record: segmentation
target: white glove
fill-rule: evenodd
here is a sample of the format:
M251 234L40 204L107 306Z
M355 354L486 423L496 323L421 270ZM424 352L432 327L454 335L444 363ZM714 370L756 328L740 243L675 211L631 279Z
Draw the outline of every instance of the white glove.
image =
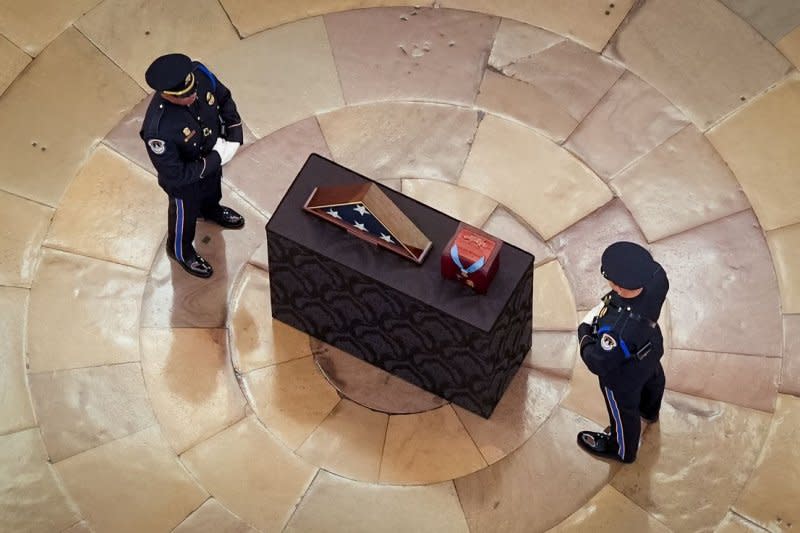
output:
M227 164L233 157L237 151L241 143L227 141L220 137L217 140L212 150L217 151L221 159L221 165Z
M595 316L599 315L598 314L605 304L602 302L596 306L587 313L582 320L581 323L591 324Z

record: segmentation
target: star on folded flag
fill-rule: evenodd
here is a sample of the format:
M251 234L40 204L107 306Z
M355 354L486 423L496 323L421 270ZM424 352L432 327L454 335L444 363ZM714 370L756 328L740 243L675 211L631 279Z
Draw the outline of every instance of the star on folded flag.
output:
M366 232L368 232L368 230L363 223L359 222L355 222L354 225L356 228Z
M359 204L353 209L361 215L363 216L368 213L367 209L365 208L363 204Z
M333 210L334 209L329 209L326 213L334 218L341 219L341 218L337 211Z
M394 242L390 235L388 235L381 233L380 239L393 244Z

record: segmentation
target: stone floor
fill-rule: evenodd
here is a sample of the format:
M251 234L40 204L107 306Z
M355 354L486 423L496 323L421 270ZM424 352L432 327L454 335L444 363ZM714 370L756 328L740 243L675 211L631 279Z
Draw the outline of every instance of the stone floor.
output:
M0 531L7 532L297 532L792 531L800 528L800 154L800 4L795 0L635 0L564 2L557 0L273 0L193 0L190 4L155 0L0 0L0 420ZM536 257L533 349L491 419L486 420L380 372L271 318L264 227L289 183L314 151L532 252ZM166 203L137 134L150 93L142 74L155 55L181 50L206 63L232 89L247 128L246 144L225 170L224 200L248 218L240 232L199 223L196 247L216 268L212 280L192 279L164 256ZM598 255L609 242L622 239L645 243L669 273L671 288L665 313L667 393L659 424L645 428L639 460L625 467L592 458L575 446L575 432L607 424L596 382L576 356L575 324L603 291Z

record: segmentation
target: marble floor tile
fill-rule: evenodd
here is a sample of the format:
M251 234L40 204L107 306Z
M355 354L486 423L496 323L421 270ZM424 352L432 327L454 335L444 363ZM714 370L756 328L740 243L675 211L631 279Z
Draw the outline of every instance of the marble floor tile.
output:
M8 287L0 287L0 316L4 317L0 324L0 372L0 390L4 399L0 404L0 435L17 431L37 425L32 406L26 374L25 340L24 336L29 294L27 290Z
M65 2L58 0L40 0L36 2L18 2L14 0L3 0L0 4L0 33L29 55L35 57L49 44L86 12L90 11L93 7L99 4L103 0L79 0L72 2Z
M148 393L142 375L142 369L138 363L104 366L33 374L29 375L31 395L44 442L51 462L57 462L105 443L131 435L156 424Z
M303 20L268 30L241 41L236 44L209 54L208 61L215 69L215 73L232 90L239 112L256 137L260 138L314 114L341 107L344 103L331 48L322 18L318 17Z
M207 493L188 473L179 462L156 426L106 444L57 463L55 467L69 492L93 528L98 531L132 532L171 530L208 497Z
M716 533L768 533L768 531L745 519L740 516L733 511L729 511L725 518L721 521L713 531Z
M82 520L62 532L63 533L94 533L90 526L87 522Z
M31 61L31 57L24 52L6 38L0 35L0 96L14 80L27 66Z
M603 398L603 394L599 385L598 377L590 372L578 354L576 348L576 356L571 378L569 382L569 387L561 403L561 407L569 410L597 423L602 428L609 425L609 416Z
M257 531L246 523L234 515L215 499L209 498L206 502L191 514L172 531L172 533L257 533Z
M563 269L558 261L554 260L534 269L533 300L533 326L535 330L566 330L573 331L577 326L575 315L575 300L569 283Z
M383 100L420 100L444 102L470 106L474 101L500 19L479 13L442 9L396 7L376 9L358 10L329 14L324 17L345 100L349 104Z
M505 118L518 121L534 129L560 145L569 136L578 124L562 105L546 92L532 84L509 77L490 70L486 70L475 105L482 109Z
M317 470L302 461L283 446L266 431L253 416L223 431L181 455L181 460L202 486L206 488L223 506L249 524L261 531L280 531L288 521L313 479Z
M734 173L753 207L763 228L769 230L800 222L800 182L797 178L797 170L800 166L800 156L792 137L800 126L800 76L796 75L726 120L706 135Z
M610 200L611 193L602 181L567 151L527 127L488 114L480 124L472 149L467 159L459 184L477 191L503 204L530 225L543 239L548 239L573 224Z
M699 130L690 125L645 156L615 176L610 185L631 213L648 241L653 242L748 208L749 203L738 182L717 152Z
M588 420L558 407L540 429L518 450L506 458L474 474L455 480L455 485L471 531L477 533L501 531L506 532L526 532L543 531L559 523L582 506L606 484L618 467L614 464L593 458L579 448L575 441L577 432L593 425Z
M377 483L389 416L369 409L343 398L334 408L325 420L316 428L295 453L310 463L326 470L347 478L361 481Z
M524 250L534 255L534 265L538 266L556 257L546 243L531 229L525 224L517 219L513 214L502 207L498 206L483 225L482 229L506 242Z
M697 127L703 130L741 105L743 100L750 99L783 77L791 67L787 60L750 26L719 2L696 2L692 0L651 0L633 11L627 22L614 37L604 53L618 61L661 92L688 116Z
M265 238L264 227L267 219L223 183L222 205L228 206L240 213L247 220L244 228L230 231L210 222L198 221L194 243L197 253L206 259L214 268L214 275L208 279L197 278L184 271L182 267L167 257L163 242L157 250L142 301L142 327L192 327L213 328L224 327L228 318L227 299L232 286L243 267ZM163 222L166 234L166 217Z
M0 176L4 190L52 206L56 206L68 184L82 166L90 149L134 104L142 99L144 92L125 74L74 28L68 28L24 71L6 91L0 101L0 120L4 125L0 138L0 160L4 161ZM58 80L59 98L52 98L53 81Z
M266 241L264 241L256 250L249 260L249 264L265 272L268 272L268 250Z
M783 357L779 390L780 392L800 396L800 315L783 315Z
M725 5L755 28L763 36L773 43L777 42L796 27L800 25L800 4L792 0L721 0Z
M599 303L602 296L610 290L607 280L600 273L601 260L603 251L611 244L618 241L628 241L637 243L647 247L647 243L633 218L621 200L614 199L590 215L586 217L551 239L549 243L563 267L573 291L578 309L591 309Z
M581 46L572 41L565 40L529 57L508 65L501 70L503 74L528 83L542 90L569 113L576 121L581 122L614 84L624 72L623 68L589 49Z
M146 273L129 267L45 248L42 252L41 263L31 289L27 326L27 351L30 373L139 361L139 318L142 296L146 280Z
M124 157L138 165L151 174L155 176L157 173L151 162L146 147L139 134L143 124L144 116L151 100L152 95L147 94L108 132L104 139L103 143Z
M436 180L407 179L402 182L402 193L411 197L450 216L473 226L480 228L488 219L497 206L497 202L474 191Z
M311 338L311 344L316 364L329 383L344 397L372 410L392 414L410 414L433 410L449 402L444 399L384 370L335 347Z
M490 56L487 64L494 69L500 71L504 67L540 52L564 40L563 36L550 32L539 27L508 18L503 18L496 33Z
M636 462L621 469L612 481L611 485L673 531L693 531L710 530L721 521L752 472L772 416L762 412L667 391L661 410L659 423L651 426L645 434Z
M488 464L496 463L518 448L534 434L556 408L567 385L565 381L544 375L526 367L521 367L509 385L489 420L455 405L453 407L456 413Z
M251 406L263 424L289 449L296 450L332 411L340 399L336 391L327 381L316 366L313 357L307 357L252 371L242 377L244 388Z
M654 257L664 268L670 281L669 297L671 312L672 348L728 353L779 356L781 332L780 297L774 269L764 237L752 212L748 210L660 241L651 247ZM759 336L751 335L753 331L759 331Z
M406 5L410 6L431 5L433 0L428 0L424 2L404 0L306 0L299 2L292 0L272 0L267 9L261 0L221 0L222 5L241 36L247 37L257 32L309 17L346 10L370 7Z
M81 519L80 513L65 489L49 461L37 427L27 430L0 436L0 518L6 531L62 531Z
M230 352L233 365L237 372L244 374L253 370L307 356L312 353L307 334L272 318L269 290L269 277L267 272L251 265L246 265L232 293L229 310Z
M30 287L40 254L39 248L45 236L55 211L47 206L10 194L0 191L0 237L2 241L2 247L0 253L0 284L24 287Z
M671 533L668 528L612 487L607 485L603 488L582 507L557 526L551 529L548 533L561 533L590 531L600 533L616 533L620 531L626 531L642 533Z
M564 332L556 331L540 331L533 333L531 350L523 362L523 366L535 369L545 374L566 379L570 379L575 362L578 348L578 339L575 331Z
M316 119L311 117L290 125L239 151L234 159L226 166L224 179L265 216L271 216L296 176L312 152L330 158L326 143Z
M415 103L377 103L345 108L318 116L319 123L334 160L338 163L366 176L378 180L418 178L455 182L459 178L478 124L477 111L455 106Z
M800 524L800 511L796 504L800 499L800 450L797 445L800 432L800 399L788 395L779 395L776 411L760 457L748 482L739 495L733 507L737 513L772 531L788 531Z
M795 67L800 67L800 26L799 26L782 38L776 45L786 58L793 63Z
M133 3L122 0L111 0L103 2L78 20L75 26L145 90L150 91L145 79L145 71L154 59L163 54L179 52L185 53L194 59L205 62L216 50L227 48L239 40L237 33L219 2L215 0L193 0L191 10L178 3L144 0ZM216 66L212 63L207 65L213 73Z
M451 482L430 485L406 487L392 486L378 486L356 482L320 471L285 529L286 533L321 533L331 531L345 531L353 533L393 533L399 531L414 531L422 533L467 533L468 529L456 492Z
M228 357L227 344L227 330L221 329L204 330L187 328L169 329L141 329L141 347L142 369L152 405L166 439L178 454L245 417L245 402Z
M380 472L380 480L381 484L404 485L430 484L448 480L480 470L486 466L485 461L451 406L446 405L438 409L422 413L406 415L393 415L389 419Z
M651 151L686 126L689 121L660 92L631 73L626 71L609 90L570 136L564 146L576 154L602 178L609 179L635 160Z
M164 232L165 221L167 217L167 201L154 176L146 172L103 145L99 145L67 189L56 212L44 243L47 246L104 260L136 267L145 270L149 269Z
M800 223L770 231L766 233L767 241L778 278L781 300L781 305L783 313L800 313Z
M773 412L778 391L778 383L781 372L781 358L672 349L663 361L668 389L704 398L722 401L767 412Z
M611 3L595 0L584 2L567 4L558 0L535 0L531 1L507 0L443 0L436 3L442 6L488 13L541 27L579 42L597 51L601 51L635 2L632 0L624 0Z

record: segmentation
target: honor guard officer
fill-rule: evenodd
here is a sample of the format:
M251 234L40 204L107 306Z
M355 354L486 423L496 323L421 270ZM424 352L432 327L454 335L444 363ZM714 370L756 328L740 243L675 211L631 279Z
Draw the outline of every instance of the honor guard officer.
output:
M660 361L663 354L663 337L657 322L670 285L665 272L646 249L637 244L629 242L616 242L608 247L602 255L601 273L607 279L612 290L603 297L601 304L589 312L578 328L581 357L591 372L597 375L609 416L610 424L603 433L584 431L577 433L578 444L591 453L629 463L636 459L639 444L641 427L640 417L649 422L657 422L665 385L665 377Z
M193 244L197 217L202 217L226 228L242 228L245 219L231 208L220 205L222 168L232 158L243 141L241 120L230 92L205 66L182 54L173 53L159 57L148 68L145 75L147 83L156 91L147 109L140 135L145 142L148 154L157 172L159 184L169 197L167 254L192 275L208 279L213 273L213 267L195 251Z

